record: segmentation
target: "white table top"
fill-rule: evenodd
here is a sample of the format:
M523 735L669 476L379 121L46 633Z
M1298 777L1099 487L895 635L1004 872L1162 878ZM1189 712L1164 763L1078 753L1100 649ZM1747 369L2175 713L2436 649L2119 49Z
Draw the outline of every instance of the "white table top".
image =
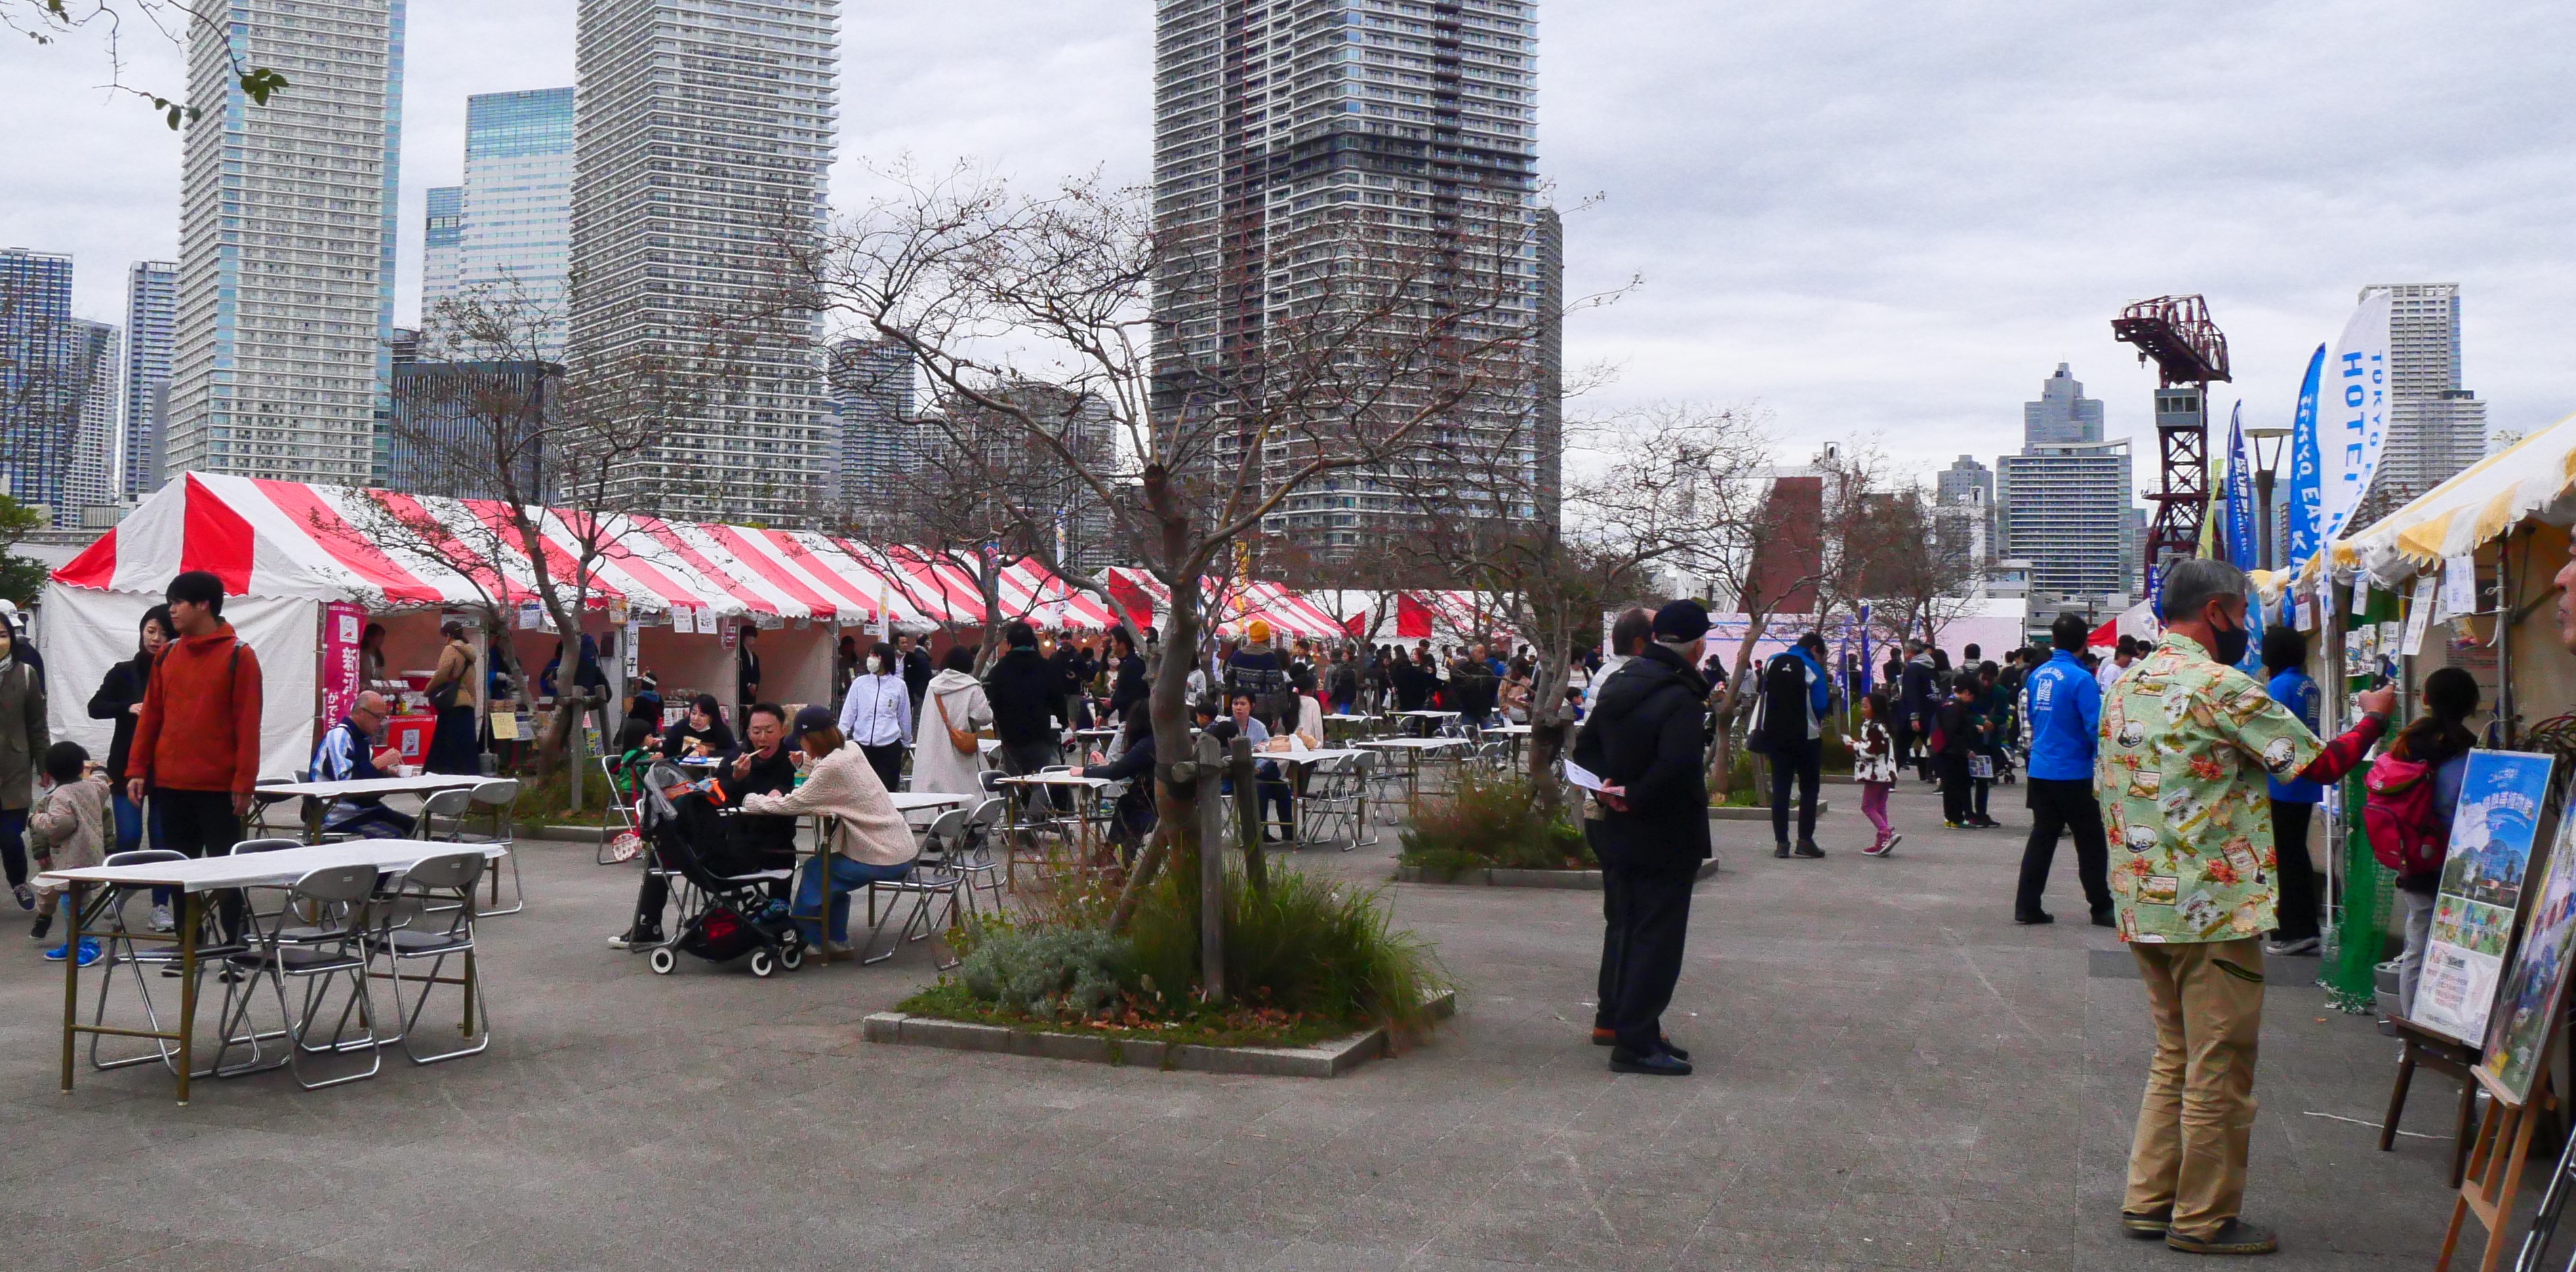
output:
M1465 739L1440 737L1436 738L1401 738L1377 739L1358 742L1358 746L1365 747L1428 750L1446 747L1469 745Z
M979 754L989 754L999 749L1000 743L997 738L979 738L978 743Z
M1532 731L1530 726L1526 724L1513 723L1487 727L1481 731L1488 735L1511 736L1528 736Z
M1099 787L1111 785L1110 779L1064 773L1044 773L1000 778L997 785L1057 785L1087 787Z
M1335 713L1326 715L1322 718L1328 721L1351 723L1369 722L1380 718L1374 715L1362 714Z
M487 858L499 857L511 847L507 842L472 844L404 839L363 839L257 853L113 867L93 867L47 871L41 878L79 882L170 887L193 893L220 889L290 884L310 871L343 866L371 866L380 871L403 873L424 859L481 850Z
M899 811L907 812L921 809L946 807L964 804L979 797L973 795L939 792L905 792L889 792L895 808Z
M1255 751L1253 757L1255 761L1278 761L1294 764L1315 763L1363 754L1357 749L1337 748L1288 751L1279 752Z
M1454 711L1423 709L1396 712L1392 714L1399 718L1438 719L1442 720L1459 718L1462 713Z
M490 781L507 780L460 774L424 774L408 777L388 777L360 780L312 782L257 786L251 792L257 799L270 800L299 797L334 798L396 794L421 794L447 789L478 786Z

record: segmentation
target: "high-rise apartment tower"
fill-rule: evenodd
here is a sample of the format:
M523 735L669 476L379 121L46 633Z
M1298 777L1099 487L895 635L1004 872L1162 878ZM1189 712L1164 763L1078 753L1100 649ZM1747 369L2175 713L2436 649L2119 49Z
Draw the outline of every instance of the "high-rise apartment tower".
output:
M2486 404L2462 386L2461 301L2458 284L2373 285L2362 289L2361 298L2385 292L2391 299L2390 387L2389 424L2385 451L2362 517L2371 518L2403 505L2480 459L2485 454Z
M78 437L82 373L71 331L72 257L0 247L0 491L23 503L70 508L63 494Z
M172 262L142 261L129 265L126 298L125 357L119 466L119 494L128 497L147 495L159 486L175 328L178 267Z
M453 297L459 292L463 222L464 186L433 187L426 191L424 213L423 284L420 319L425 326L433 321L439 302Z
M2102 402L2084 397L2081 385L2063 362L2043 383L2041 399L2024 404L2025 446L2019 454L1999 457L1994 476L1996 557L2029 561L2029 587L2064 597L2096 597L2126 590L2134 579L2127 567L2131 548L2132 460L2126 439L2103 441Z
M514 356L561 357L564 344L566 276L569 268L575 124L574 89L565 87L471 96L468 100L465 179L458 260L458 286L510 314L515 349L496 351Z
M1424 368L1419 386L1395 386L1426 401L1433 382L1473 371L1494 388L1421 434L1426 451L1474 446L1517 455L1520 492L1496 512L1530 518L1555 505L1552 463L1541 467L1535 337L1541 272L1535 164L1535 5L1515 0L1159 0L1157 7L1155 217L1172 249L1158 274L1156 303L1167 333L1157 361L1165 417L1229 406L1182 399L1195 373L1237 399L1263 391L1255 370L1276 359L1283 321L1315 285L1320 260L1440 254L1447 279L1472 280L1481 295L1459 344L1510 350L1504 373L1458 358ZM1292 496L1266 526L1322 555L1354 554L1413 513L1392 474L1354 469ZM1239 449L1257 439L1220 438L1215 462L1230 469ZM1260 469L1269 480L1292 461L1283 451Z
M217 0L199 7L189 42L189 100L200 111L184 138L178 305L164 471L203 471L348 484L366 482L376 462L378 425L388 411L405 0L354 0L290 5L254 0ZM291 85L255 106L236 84L238 64L276 69Z
M618 483L620 500L670 515L711 519L797 520L813 516L828 497L837 441L823 425L823 360L814 316L774 312L796 242L818 233L836 128L837 0L581 0L578 12L569 361L599 410L641 411L627 390L658 381L692 386L689 408L653 411L661 433L650 456L628 466Z

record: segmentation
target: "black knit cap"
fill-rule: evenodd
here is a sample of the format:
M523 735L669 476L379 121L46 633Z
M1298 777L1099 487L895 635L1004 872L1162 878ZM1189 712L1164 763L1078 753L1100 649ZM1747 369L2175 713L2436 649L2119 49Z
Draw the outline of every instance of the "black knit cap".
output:
M1686 642L1701 638L1711 627L1707 611L1699 601L1684 599L1665 604L1654 616L1652 635L1657 641Z
M800 737L806 734L837 727L837 717L829 707L818 705L810 705L798 710L793 725L795 735Z

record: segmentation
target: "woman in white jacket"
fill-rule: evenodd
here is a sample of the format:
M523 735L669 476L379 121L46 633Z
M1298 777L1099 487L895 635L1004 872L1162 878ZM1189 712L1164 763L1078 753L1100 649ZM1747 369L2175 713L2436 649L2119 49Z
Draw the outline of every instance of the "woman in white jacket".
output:
M951 737L952 731L971 735L992 725L994 716L982 685L973 675L974 652L965 646L953 646L944 657L942 668L927 684L915 729L916 742L912 782L914 791L960 794L981 794L979 774L985 767L980 751L958 751Z

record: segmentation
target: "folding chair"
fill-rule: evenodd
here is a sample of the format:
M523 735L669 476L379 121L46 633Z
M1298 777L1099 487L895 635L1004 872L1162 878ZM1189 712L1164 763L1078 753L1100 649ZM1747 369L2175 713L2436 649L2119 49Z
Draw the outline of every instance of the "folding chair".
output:
M965 813L964 831L959 843L949 853L949 865L964 877L966 884L965 895L970 914L977 911L973 893L979 888L991 891L995 913L1002 912L1004 858L995 851L994 834L1006 814L1009 801L1001 796L989 796Z
M642 829L637 812L637 803L640 797L640 783L628 769L621 768L615 758L602 756L597 760L611 792L611 807L622 823L624 832L642 837ZM595 854L595 864L603 866L617 864L609 855L612 842L618 832L605 829Z
M399 1032L379 1043L400 1042L411 1061L420 1066L487 1050L491 1040L487 1004L476 963L474 894L488 863L483 851L470 851L426 859L411 867L382 911L383 920L367 941L368 958L384 957L393 987ZM458 986L460 993L460 1034L469 1041L455 1048L423 1055L413 1041L419 1018L439 984ZM432 901L451 902L437 911L451 916L443 927L416 929L394 923L394 911L404 903L417 903L425 916ZM421 959L433 959L426 977L412 978L404 976L403 963ZM404 984L415 979L421 988L418 1000L405 1008ZM463 960L460 976L441 976L450 957Z
M286 890L287 902L272 925L262 928L254 915L249 948L226 958L226 966L244 976L238 996L228 983L222 1037L212 1072L223 1078L287 1066L301 1087L310 1091L375 1076L382 1066L368 975L366 944L378 877L372 866L341 866L307 872ZM255 981L268 981L285 1025L285 1055L267 1059L259 1032L242 1033L258 996ZM366 1069L316 1081L305 1076L306 1056L359 1051L370 1053ZM320 1020L336 981L347 978L350 1001L342 1009L330 1041L317 1045L312 1041L315 1023ZM309 906L320 919L301 939L290 939L286 919L300 905ZM285 983L290 978L304 982L302 1011L290 1007ZM227 1067L225 1059L236 1045L247 1045L250 1059ZM357 1039L348 1038L349 1019L354 1012L365 1033Z
M148 886L108 885L94 899L92 913L83 916L82 929L100 941L102 978L91 1024L103 1027L118 969L123 967L142 1005L146 1032L164 1032L143 971L144 966L178 965L181 955L175 939L148 932L139 934L126 922L125 905L136 894L149 894ZM158 1061L175 1070L176 1047L167 1040L156 1040L154 1054L101 1058L102 1034L91 1035L89 1061L97 1070L109 1070ZM185 855L171 850L138 849L109 854L101 863L109 868L186 860ZM200 949L201 958L218 961L238 948Z
M501 846L502 855L490 865L491 888L490 904L480 912L486 917L518 913L525 908L524 890L514 849L515 830L514 803L520 793L520 783L513 778L485 781L467 790L470 805L490 809L492 832L489 836L458 833L457 841ZM500 906L500 872L503 865L508 867L513 901L507 908Z
M955 923L966 876L948 864L964 840L966 812L952 809L938 816L925 836L925 849L901 880L870 882L867 887L871 931L862 951L861 964L869 965L889 960L906 940L922 940L938 929L930 911L932 898L943 895L948 899L950 924ZM897 912L907 909L899 901L889 905L881 916L876 907L876 895L881 891L914 898L904 923L881 953L866 953ZM941 970L957 965L956 958L939 965Z

